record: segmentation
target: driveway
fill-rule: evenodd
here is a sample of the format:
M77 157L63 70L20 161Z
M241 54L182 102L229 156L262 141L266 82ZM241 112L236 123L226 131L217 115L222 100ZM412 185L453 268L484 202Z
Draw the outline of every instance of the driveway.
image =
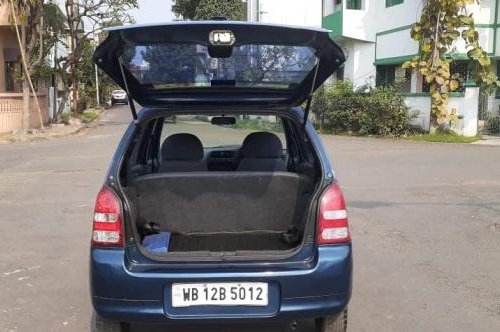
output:
M354 240L355 262L353 297L350 308L350 331L500 331L500 148L469 145L452 145L371 139L324 136L324 142L333 160L350 204L350 218ZM0 325L0 331L88 331L91 309L88 291L88 251L93 203L116 145L130 118L127 107L117 107L108 112L98 127L81 135L58 140L19 144L0 145ZM288 325L273 326L245 326L239 331L285 331ZM312 331L312 323L300 322L299 331ZM194 327L168 331L196 331L200 329ZM160 327L151 327L149 331L162 331ZM224 331L235 331L235 327L226 327ZM136 326L137 331L145 328Z

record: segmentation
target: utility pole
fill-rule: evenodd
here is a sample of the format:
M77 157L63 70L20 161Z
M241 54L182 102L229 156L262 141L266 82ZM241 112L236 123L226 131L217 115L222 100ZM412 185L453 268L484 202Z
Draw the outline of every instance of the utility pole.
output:
M99 84L98 69L97 64L94 64L95 72L96 91L96 95L97 105L98 107L100 104L100 97ZM94 40L97 46L99 43L99 38L97 34L96 34L94 38Z
M54 53L53 66L54 71L52 75L53 96L53 121L55 122L57 115L58 106L57 103L57 78L56 74L57 66L57 58L58 38L57 33L55 33Z
M96 64L94 65L95 69L95 73L96 89L96 96L97 106L101 105L100 104L100 98L99 85L98 68Z

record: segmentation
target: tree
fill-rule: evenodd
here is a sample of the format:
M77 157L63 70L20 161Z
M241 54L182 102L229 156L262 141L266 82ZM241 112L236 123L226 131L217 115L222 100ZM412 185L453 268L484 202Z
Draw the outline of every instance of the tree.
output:
M144 81L152 83L187 84L193 82L196 74L196 65L200 58L196 51L196 45L185 44L180 45L160 45L148 46L142 53L143 59L149 64L150 68L144 75Z
M175 0L175 1L172 7L172 11L184 19L189 20L208 20L214 17L224 17L230 20L235 20L240 21L246 19L246 15L245 4L240 0Z
M479 4L480 0L425 0L421 17L411 30L411 37L419 43L419 54L410 61L406 62L403 67L408 68L413 68L419 71L429 85L432 103L431 110L433 123L443 124L449 121L453 121L456 115L448 112L447 107L450 92L456 91L459 87L460 74L450 74L450 65L453 61L447 57L456 41L462 38L465 43L471 71L482 92L489 94L500 86L497 76L493 73L489 56L479 44L479 35L475 28L473 14L468 12L468 5Z
M78 84L81 82L78 74L78 67L81 62L88 44L83 42L98 35L104 27L126 23L134 21L128 12L131 8L137 8L137 0L65 0L66 28L59 32L60 36L69 38L59 38L62 40L69 40L69 43L63 42L69 50L68 54L60 57L56 60L57 72L65 86L64 92L62 95L62 100L57 113L58 120L62 112L69 97L70 85L71 85L73 96L72 110L74 113L82 110L78 107L79 103Z
M195 19L195 12L200 2L200 0L175 0L172 6L172 12L176 14L184 19L189 20L191 20Z

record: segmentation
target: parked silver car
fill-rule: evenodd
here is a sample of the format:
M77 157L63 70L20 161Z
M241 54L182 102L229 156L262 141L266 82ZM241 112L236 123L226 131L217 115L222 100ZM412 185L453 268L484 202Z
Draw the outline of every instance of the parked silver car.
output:
M123 90L114 90L111 95L111 105L113 106L120 103L123 104L128 105L128 100L126 92Z

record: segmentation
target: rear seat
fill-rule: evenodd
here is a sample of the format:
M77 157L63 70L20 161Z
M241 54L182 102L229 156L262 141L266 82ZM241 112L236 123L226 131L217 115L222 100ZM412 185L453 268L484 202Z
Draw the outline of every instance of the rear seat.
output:
M207 169L206 164L203 162L204 154L203 146L201 142L195 135L184 133L172 135L166 138L162 145L161 152L162 162L159 171L162 172L179 172L206 171Z
M160 173L147 175L136 178L134 186L135 197L134 202L141 221L158 223L161 229L179 233L202 232L232 232L258 230L285 231L303 217L304 208L312 190L312 181L303 175L285 172L192 172L190 173Z
M283 159L283 149L281 141L275 134L268 132L257 132L249 134L245 139L240 150L242 158L237 168L237 171L286 171L287 169L285 161Z

